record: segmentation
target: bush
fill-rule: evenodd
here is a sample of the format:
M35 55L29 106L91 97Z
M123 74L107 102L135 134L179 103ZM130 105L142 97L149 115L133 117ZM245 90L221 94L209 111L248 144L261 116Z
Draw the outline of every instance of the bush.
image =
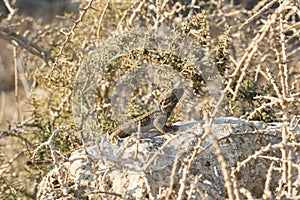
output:
M94 132L104 134L117 126L119 118L121 122L150 110L160 92L167 88L184 85L189 95L185 101L193 101L187 112L180 115L178 110L169 121L181 119L213 119L220 115L233 116L250 120L260 120L266 122L284 122L281 136L283 145L290 142L295 142L295 149L299 148L299 138L293 134L293 128L299 124L299 6L298 1L259 1L251 10L247 10L240 5L232 5L225 1L211 2L201 1L197 3L182 1L144 1L132 3L131 1L91 1L84 2L72 13L66 13L58 19L46 21L17 13L17 5L10 5L4 0L7 14L0 16L0 36L2 45L1 54L4 66L14 66L4 70L1 80L6 86L2 88L2 108L6 107L3 95L11 96L15 103L5 102L13 112L2 110L0 115L2 144L1 149L1 176L0 198L34 198L36 185L55 163L52 159L60 162L81 144L81 137L88 138L92 135L84 133L77 135L79 128L84 128L87 124L81 124L80 120L87 122ZM127 105L118 116L114 115L112 96L120 81L125 85L131 85L132 78L129 74L141 68L159 74L158 82L146 83L131 88L132 94ZM294 150L287 148L282 148L281 168L286 169L289 152ZM86 112L74 110L74 102L85 103ZM283 196L291 197L291 189L299 190L288 184ZM54 135L52 149L44 148L45 142ZM291 181L287 171L283 171L283 178L288 177L281 184ZM211 88L217 88L217 99L210 94ZM84 85L92 83L93 89L89 91ZM87 115L93 118L92 122L86 120ZM81 95L85 96L80 100L74 99ZM57 157L52 154L54 149ZM178 77L174 78L173 71Z

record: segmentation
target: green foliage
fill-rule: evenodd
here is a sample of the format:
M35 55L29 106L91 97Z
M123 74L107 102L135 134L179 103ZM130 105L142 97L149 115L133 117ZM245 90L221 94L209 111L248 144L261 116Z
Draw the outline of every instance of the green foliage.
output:
M17 199L18 195L17 196L18 192L17 190L16 192L16 188L12 185L11 184L9 181L7 181L5 177L1 176L0 177L0 186L1 184L0 190L1 198L6 199Z
M155 100L164 89L180 84L171 72L174 72L187 82L186 86L198 101L194 104L201 116L210 115L214 108L216 102L210 103L206 87L209 81L220 81L226 90L226 98L222 105L225 109L225 115L248 118L252 120L261 120L267 122L279 121L283 118L280 112L282 107L272 103L270 99L256 97L279 97L274 84L280 85L284 81L280 80L285 72L281 71L285 63L280 52L281 44L279 30L280 25L277 21L272 24L270 36L262 39L256 47L256 34L265 23L265 19L250 21L246 21L256 13L246 12L238 7L225 4L199 2L198 6L190 6L169 0L161 8L159 2L145 1L133 4L129 1L118 3L113 1L106 6L106 1L91 1L91 5L83 1L80 13L65 14L60 22L44 25L30 18L15 15L12 21L1 20L0 35L7 32L6 40L14 45L16 41L23 41L27 37L29 44L18 42L18 53L27 68L25 74L31 85L30 94L25 100L27 112L24 116L24 122L11 126L8 130L23 141L27 140L20 149L26 148L24 157L30 164L28 171L38 181L54 165L46 161L52 160L50 149L45 147L36 152L34 151L39 145L48 140L58 127L67 126L69 131L62 131L54 137L53 143L61 161L81 144L73 110L75 84L88 85L96 76L97 80L91 91L82 85L82 96L86 95L86 101L92 96L95 100L89 109L95 114L96 124L100 127L99 134L105 134L124 121L151 110L156 104ZM137 87L133 87L126 110L118 116L114 116L113 105L111 100L112 94L121 79L134 86L129 74L143 67L157 74L162 84L142 84ZM21 192L11 183L6 174L0 174L0 198L16 199ZM299 91L299 78L291 75L294 95ZM158 38L156 31L167 27L170 37ZM300 49L296 45L289 52L292 63L294 57L296 66L297 59L292 52ZM297 115L298 108L288 112L291 118ZM190 46L179 53L178 49L183 47L186 41ZM170 120L175 121L181 117L177 112ZM198 61L202 64L200 69L192 63ZM2 28L6 22L10 25L9 30ZM80 70L91 70L82 72L86 75L79 77ZM287 40L286 45L290 45L296 40ZM245 21L250 25L245 29L242 25ZM253 56L249 52L254 49L258 51ZM244 54L246 58L240 63L232 62L243 59ZM296 108L297 104L290 103L291 108ZM45 161L47 166L37 165ZM280 65L281 68L267 67ZM23 180L29 180L24 175ZM188 38L184 42L181 38ZM278 90L282 91L282 84ZM26 33L32 31L31 35Z

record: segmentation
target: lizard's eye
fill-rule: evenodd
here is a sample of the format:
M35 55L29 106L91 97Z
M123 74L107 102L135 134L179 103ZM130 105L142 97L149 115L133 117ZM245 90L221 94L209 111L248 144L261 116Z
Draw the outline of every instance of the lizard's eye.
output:
M163 100L162 105L168 105L170 103L170 99L168 99L164 101Z

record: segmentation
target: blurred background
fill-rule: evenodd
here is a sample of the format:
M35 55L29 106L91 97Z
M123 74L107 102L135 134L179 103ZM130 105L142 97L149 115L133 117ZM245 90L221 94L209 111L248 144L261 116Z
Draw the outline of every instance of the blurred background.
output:
M16 14L24 17L28 17L32 20L44 26L43 28L48 24L63 23L65 20L61 17L67 13L77 14L81 1L81 0L8 0L11 6L16 10ZM17 120L17 116L15 92L15 75L13 55L13 46L3 33L2 34L0 29L0 106L0 127L3 127L9 121L13 120L13 121ZM18 61L19 78L18 89L18 94L22 96L29 92L29 85L23 73L25 70L21 59L17 59ZM9 12L3 0L0 0L0 21L7 17ZM26 21L18 27L20 31L32 26ZM36 30L32 29L28 34L35 34ZM5 27L5 23L3 23L3 27Z
M8 0L14 9L15 8L18 15L31 18L41 24L45 26L48 24L63 23L65 20L61 16L67 13L71 13L75 14L78 13L79 7L82 2L81 0ZM4 38L2 36L0 31L0 103L0 127L2 127L4 121L17 120L17 111L15 107L16 103L15 92L14 90L15 86L15 76L13 60L13 46ZM227 4L237 5L244 9L252 9L260 0L227 0ZM26 95L26 91L23 90L29 90L27 81L22 75L22 71L26 71L22 67L22 62L18 64L19 71L19 87L18 91L19 95ZM6 18L9 12L3 0L0 0L0 20ZM24 25L24 31L29 25L27 21ZM192 0L181 0L181 2L186 3L190 2ZM127 0L112 0L116 2L129 1Z

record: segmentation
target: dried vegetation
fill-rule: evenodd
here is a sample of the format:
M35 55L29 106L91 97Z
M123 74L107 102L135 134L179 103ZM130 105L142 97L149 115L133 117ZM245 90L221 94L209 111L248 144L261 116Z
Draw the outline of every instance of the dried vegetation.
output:
M95 102L89 109L94 111L99 127L98 133L104 134L117 125L112 109L111 95L119 80L129 73L149 63L164 70L176 72L188 81L186 87L198 102L205 101L205 83L221 78L214 73L216 68L222 79L222 91L219 98L211 105L196 104L198 114L190 117L196 119L204 115L210 125L219 113L249 120L258 120L266 122L282 122L283 126L277 131L282 141L274 146L266 146L243 160L234 169L228 169L217 140L207 131L206 136L211 137L221 166L228 198L233 199L240 196L252 196L246 188L237 188L234 171L246 166L247 160L254 160L265 153L279 149L282 157L264 158L274 160L274 165L270 166L269 172L279 170L282 175L277 188L271 192L267 186L270 174L266 174L266 185L263 198L268 199L272 197L285 198L300 198L300 163L299 159L300 137L293 132L300 122L300 34L300 9L299 1L291 0L262 0L247 10L242 5L224 1L152 1L148 0L138 1L91 0L82 2L78 13L66 14L48 25L36 19L17 14L17 7L4 0L7 14L0 14L1 70L6 75L1 75L1 111L0 116L1 130L0 199L34 198L37 184L49 169L63 161L73 149L81 145L76 130L79 124L74 123L73 102L74 86L89 78L76 76L81 67L95 65L95 68L89 68L94 75L98 75ZM161 78L166 80L160 84L152 84L134 89L127 116L122 116L123 121L150 108L148 99L153 100L159 91L177 84L165 85L174 78L169 75ZM162 28L167 28L173 37L163 43L171 46L156 46L150 42L156 39L155 33ZM179 56L176 47L182 37L188 37L192 48L183 50ZM190 61L198 62L207 63L203 69L197 69ZM141 100L145 93L153 95L147 99ZM203 55L204 58L193 58L193 55ZM297 177L292 177L292 171L297 171ZM99 68L99 63L104 63L103 68ZM172 118L178 120L178 114ZM12 110L4 110L7 106ZM200 150L195 148L195 154Z

